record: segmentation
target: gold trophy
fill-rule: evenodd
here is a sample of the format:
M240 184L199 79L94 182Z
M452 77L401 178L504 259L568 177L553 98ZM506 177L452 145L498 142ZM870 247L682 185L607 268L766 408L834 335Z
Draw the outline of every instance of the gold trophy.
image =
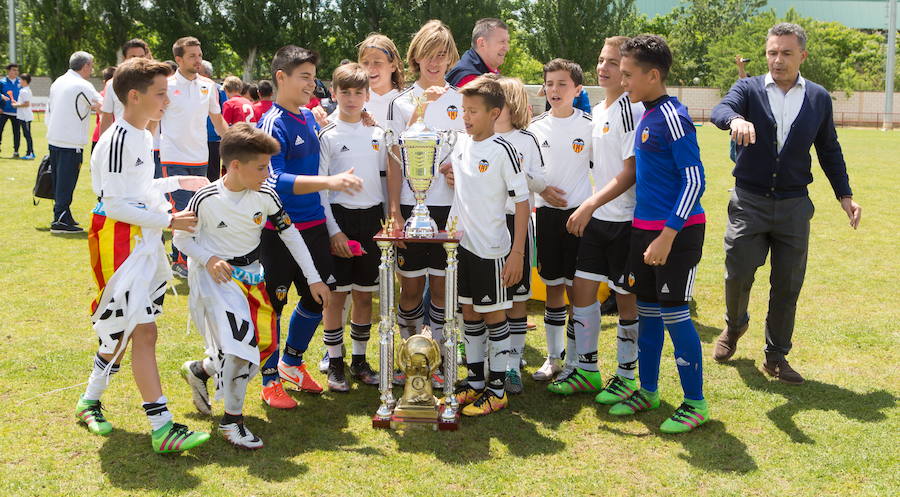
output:
M424 121L426 97L422 96L417 99L419 119L400 135L396 144L400 148L401 156L397 157L389 147L389 155L401 165L403 175L414 195L416 203L403 229L406 238L432 238L439 232L436 223L430 216L425 199L441 164L449 157L456 142L456 135L454 131L438 131L428 128ZM439 160L439 152L444 145L448 150L444 157Z
M399 367L405 374L407 378L402 396L393 412L391 423L392 429L403 425L417 423L427 424L436 430L439 413L439 406L437 398L433 394L431 378L441 363L440 346L431 338L425 335L413 335L404 342L399 351L398 362Z

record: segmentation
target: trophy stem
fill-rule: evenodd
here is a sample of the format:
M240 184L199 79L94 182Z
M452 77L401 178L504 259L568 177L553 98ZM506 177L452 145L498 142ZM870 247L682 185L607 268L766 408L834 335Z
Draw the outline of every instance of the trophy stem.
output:
M442 243L447 255L447 266L445 272L445 326L444 330L445 340L444 346L445 376L444 392L445 396L445 407L442 413L442 419L447 422L453 422L458 415L459 407L458 401L454 393L458 373L457 350L459 327L457 316L458 299L457 294L457 274L458 262L457 257L458 241Z
M379 387L381 404L376 413L376 417L383 421L388 422L393 412L396 402L393 396L392 388L393 358L394 351L393 344L393 337L395 324L394 301L394 262L395 256L393 243L389 241L378 241L377 244L381 252L381 258L379 268L380 316L379 331Z

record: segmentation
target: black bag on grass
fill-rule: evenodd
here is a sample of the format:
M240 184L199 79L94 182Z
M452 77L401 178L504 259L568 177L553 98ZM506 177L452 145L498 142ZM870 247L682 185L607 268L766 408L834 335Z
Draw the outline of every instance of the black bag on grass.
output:
M52 175L52 167L50 162L49 155L45 155L42 159L39 165L33 190L33 204L38 205L38 198L50 199L54 199L55 195L54 183Z

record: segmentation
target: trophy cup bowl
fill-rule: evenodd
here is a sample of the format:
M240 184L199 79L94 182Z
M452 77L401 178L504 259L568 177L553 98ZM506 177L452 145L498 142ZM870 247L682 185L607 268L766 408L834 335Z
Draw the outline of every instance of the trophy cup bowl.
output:
M429 211L425 203L426 196L438 173L439 166L449 157L456 140L456 134L452 131L437 131L429 130L421 119L402 133L396 141L401 153L399 158L389 149L390 156L400 164L403 175L414 195L415 203L411 215L406 221L403 230L406 238L433 238L439 231L436 223L430 216ZM439 160L441 147L448 148L446 155Z

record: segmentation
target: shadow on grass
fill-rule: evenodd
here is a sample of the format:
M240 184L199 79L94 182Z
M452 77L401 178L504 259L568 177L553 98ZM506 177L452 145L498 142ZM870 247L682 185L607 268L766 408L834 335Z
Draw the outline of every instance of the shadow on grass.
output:
M647 430L637 433L600 424L599 429L624 437L644 437L655 436L681 443L687 454L677 456L696 468L708 471L731 473L747 473L757 469L757 464L747 450L746 444L726 430L725 425L720 421L712 419L693 432L676 435L668 435L660 432L659 427L674 411L676 407L663 401L658 409L632 416L625 417L611 416L602 410L601 417L612 422L625 422L637 419Z
M886 419L883 409L893 408L896 404L896 398L889 391L879 390L867 393L858 393L842 387L808 379L803 385L794 386L771 380L757 367L755 361L748 359L738 359L723 364L736 369L744 383L752 390L779 394L788 401L770 410L767 415L779 429L789 436L794 443L816 443L798 427L793 419L800 412L812 410L833 411L847 418L864 422L876 422Z
M73 233L66 233L62 234L50 233L50 229L49 226L38 226L34 229L39 232L43 232L49 234L54 237L62 239L82 240L86 240L88 235L86 230L84 231Z
M370 414L378 404L378 389L362 385L354 385L353 393L349 395L326 394L319 396L290 392L300 405L296 409L287 411L265 407L268 420L245 415L246 426L264 441L265 447L257 451L248 451L235 448L225 441L217 432L219 409L212 418L191 412L181 417L182 422L187 421L192 429L208 431L212 436L209 442L198 448L182 454L156 455L150 452L150 434L114 430L99 452L101 468L113 486L127 490L147 489L169 494L192 489L200 485L202 478L192 475L194 469L209 465L247 468L247 472L266 481L277 482L295 478L310 469L304 464L296 464L292 459L307 452L322 451L354 452L368 456L380 456L384 453L376 448L360 447L360 438L349 432L349 417ZM256 397L248 396L248 402L259 401Z

